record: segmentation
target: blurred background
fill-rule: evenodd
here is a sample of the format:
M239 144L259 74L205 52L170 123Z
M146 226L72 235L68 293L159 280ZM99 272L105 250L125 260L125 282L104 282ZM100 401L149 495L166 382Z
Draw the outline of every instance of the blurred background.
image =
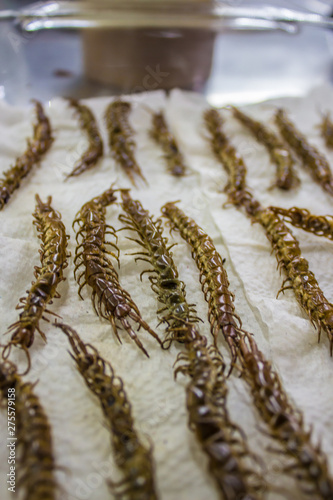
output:
M184 28L177 26L156 27L136 25L132 15L130 26L97 29L82 29L66 28L26 31L17 19L4 19L0 21L0 97L13 104L25 104L33 97L45 101L55 96L71 96L79 98L178 87L204 93L213 105L229 103L241 104L261 101L272 97L305 95L312 87L333 81L333 29L314 26L285 23L253 23L248 26L246 20L241 19L218 30L208 29L206 25ZM195 4L209 5L213 8L223 5L238 8L243 6L263 9L272 6L316 13L331 18L333 11L333 0L307 0L255 2L236 0L223 2L207 0L187 0L189 20L195 17ZM32 2L0 0L1 11L22 9ZM155 0L172 10L176 0ZM93 4L98 18L100 1ZM112 5L112 1L103 0L103 7ZM136 0L139 10L143 0ZM81 2L65 3L80 6Z

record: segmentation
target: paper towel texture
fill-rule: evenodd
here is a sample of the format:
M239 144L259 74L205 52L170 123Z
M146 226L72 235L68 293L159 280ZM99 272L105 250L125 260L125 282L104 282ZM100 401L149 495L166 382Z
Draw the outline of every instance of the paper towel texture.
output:
M149 183L132 189L132 195L156 216L160 216L160 207L168 201L181 200L180 206L212 237L226 264L231 289L236 295L235 306L245 329L253 332L260 347L279 372L289 394L304 413L306 424L313 427L314 439L320 440L333 468L333 419L332 376L333 364L326 335L318 345L316 332L290 291L275 299L283 280L276 268L276 261L261 227L255 225L234 207L221 208L226 199L223 189L228 177L212 155L201 115L207 104L202 96L174 90L168 99L162 92L153 92L135 97L131 121L136 133L138 163ZM85 101L94 110L105 140L105 156L95 169L65 182L63 181L88 143L72 110L64 100L55 99L44 105L54 131L55 141L47 154L0 213L0 304L2 334L19 317L15 307L33 280L33 267L39 264L39 242L32 221L36 192L44 200L51 194L53 207L61 213L69 236L70 264L65 273L67 280L58 288L62 298L53 301L52 310L77 330L85 342L91 342L112 365L124 382L139 432L154 448L157 487L162 500L214 500L220 497L208 472L206 459L187 425L185 402L185 379L173 380L173 364L181 347L174 345L166 352L143 330L139 334L151 357L147 360L125 333L121 332L122 346L117 342L108 323L94 315L88 288L83 290L84 301L79 300L74 274L75 235L71 225L81 205L106 189L114 182L120 187L133 187L110 155L103 116L104 111L111 98L98 98ZM60 485L58 500L105 500L112 497L104 479L120 477L113 464L109 435L98 400L88 390L68 353L69 346L66 337L50 323L43 322L42 327L48 340L46 345L38 335L31 350L32 368L27 380L38 381L35 389L49 417L53 429L54 449L58 468L56 475ZM333 199L313 183L308 173L299 168L301 187L288 193L268 189L274 181L275 170L265 149L225 110L226 128L248 167L248 183L263 205L296 206L305 207L318 214L333 214ZM246 386L236 375L229 379L229 406L231 417L246 430L251 447L265 459L267 478L286 490L269 492L268 500L303 497L281 471L285 459L267 452L269 441L259 429L262 425L251 403ZM276 105L284 105L299 128L333 161L333 153L326 151L317 126L321 118L319 112L333 107L333 89L325 88L314 92L305 99L286 99L248 107L249 114L270 123ZM136 302L145 320L154 328L157 324L157 302L146 277L141 284L138 275L147 267L128 254L138 249L135 243L126 239L126 232L120 232L119 241L121 252L120 281ZM14 108L0 101L0 170L5 171L24 150L26 140L32 133L33 108ZM184 153L189 169L186 178L174 178L167 173L161 151L149 136L151 115L147 105L153 110L163 109ZM329 301L333 301L332 242L292 229L300 241L302 250ZM201 332L210 338L207 310L198 279L198 272L186 245L176 233L172 238L179 244L172 249L181 279L185 281L188 301L196 304L202 320ZM7 490L7 422L5 410L0 415L0 490L2 500L14 498ZM115 206L107 208L107 222L119 229L120 208ZM24 353L16 352L12 357L23 369L25 361ZM155 330L163 337L163 325ZM220 341L221 352L226 353L225 345Z

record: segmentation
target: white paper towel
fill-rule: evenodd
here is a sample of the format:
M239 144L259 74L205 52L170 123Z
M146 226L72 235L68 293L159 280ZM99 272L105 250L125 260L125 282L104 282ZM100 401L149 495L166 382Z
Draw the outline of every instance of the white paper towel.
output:
M150 185L132 189L132 195L157 217L164 202L181 199L180 206L210 234L226 263L231 289L236 295L236 307L245 328L254 333L260 347L278 370L290 395L304 412L306 424L313 425L314 437L320 441L333 466L333 404L331 378L333 360L329 356L328 341L323 333L321 343L317 344L317 334L290 291L276 299L282 280L262 229L233 207L221 209L226 197L222 191L228 177L211 153L202 122L202 111L208 106L202 96L175 90L168 100L162 92L147 93L136 98L131 120L136 133L138 161ZM93 310L88 289L83 290L84 302L78 299L72 259L65 273L67 280L60 285L61 299L55 300L52 309L79 332L84 341L93 343L124 380L126 392L132 404L137 429L153 443L158 491L162 500L200 500L220 498L208 471L206 459L188 428L185 403L184 378L174 382L172 366L181 347L174 345L165 353L145 331L139 334L151 357L148 361L125 334L121 332L122 346L113 336L110 325L96 316ZM64 100L56 99L44 105L53 127L55 140L49 152L0 213L0 306L3 332L19 317L15 307L33 280L33 266L39 264L39 242L32 221L36 192L44 199L51 194L53 207L60 211L70 237L69 246L73 258L75 251L75 236L71 226L76 213L84 203L116 182L119 187L132 187L110 155L103 115L110 98L87 99L97 116L105 141L105 156L95 169L78 177L63 181L88 143L72 111ZM120 478L112 462L109 434L98 401L86 387L67 351L69 347L65 335L44 321L41 327L49 340L45 346L38 334L31 350L32 370L26 379L39 381L35 389L49 417L53 431L55 455L59 468L56 473L61 488L58 495L60 500L105 500L111 497L105 482L105 477ZM287 193L268 189L274 180L275 171L267 152L224 110L228 132L244 157L248 168L248 183L263 205L274 204L286 207L297 205L322 214L333 213L333 200L314 184L307 173L299 169L301 184L297 190ZM281 471L285 459L264 451L270 441L257 429L261 426L243 381L234 376L229 380L230 390L229 405L232 418L244 427L252 447L264 457L268 476L276 484L285 486L288 491L269 493L268 499L303 498ZM328 109L333 96L331 87L314 92L305 99L287 99L253 106L247 111L259 119L269 120L277 104L285 106L297 124L320 149L325 150L316 125L320 120L319 111ZM25 139L31 135L33 110L10 107L0 101L0 167L3 172L25 148ZM157 324L156 311L158 305L147 278L139 283L139 274L145 267L144 263L135 264L132 256L126 255L138 249L136 244L125 239L125 232L120 232L121 262L120 279L140 308L143 317L153 327ZM161 152L149 137L150 113L146 106L155 110L165 108L167 118L179 141L189 167L188 175L180 180L167 174ZM332 254L332 242L294 230L301 243L302 250L328 299L333 302L333 283L329 265ZM204 321L200 331L210 337L206 305L200 288L196 266L185 243L175 234L174 257L186 286L188 300L197 304L199 313ZM2 500L12 498L6 487L7 460L5 411L0 415L0 490ZM107 209L107 221L118 229L120 208L114 206ZM25 362L24 353L16 352L13 358L23 367ZM156 331L163 337L164 330L161 325ZM331 161L333 154L325 151ZM222 353L226 351L221 341Z

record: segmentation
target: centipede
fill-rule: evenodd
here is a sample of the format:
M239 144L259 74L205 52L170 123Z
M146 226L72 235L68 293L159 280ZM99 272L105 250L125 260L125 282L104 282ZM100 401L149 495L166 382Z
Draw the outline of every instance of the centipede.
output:
M208 316L215 347L217 347L218 334L221 332L224 339L227 344L232 356L231 367L236 363L237 357L237 340L242 329L242 323L239 317L235 312L234 301L234 295L229 289L229 281L224 267L222 258L217 251L211 238L198 226L194 220L188 217L173 203L167 203L162 209L163 215L169 219L172 229L178 231L183 239L191 246L192 254L200 273L200 281L204 295L209 307Z
M10 427L15 429L14 433L16 440L9 438L8 445L14 445L18 448L16 469L18 474L16 483L18 491L24 490L23 500L55 500L56 494L59 489L55 476L56 463L54 458L51 428L46 414L38 398L33 391L35 384L24 382L18 374L16 365L9 360L0 361L0 393L1 401L6 403L9 413L11 409L15 408L15 424L11 422Z
M28 140L27 149L21 156L17 158L14 166L13 166L3 173L3 176L0 180L0 211L9 201L11 196L19 187L23 179L28 176L35 164L39 162L44 154L48 151L53 141L51 126L48 118L45 114L42 104L35 100L36 123L33 129L33 138Z
M155 469L152 447L144 444L135 428L135 424L130 403L121 378L116 375L111 364L102 358L94 346L83 342L79 335L72 327L59 323L53 324L62 330L66 335L71 346L70 356L74 359L78 370L91 392L98 398L111 432L111 442L116 464L124 474L124 479L118 483L110 482L116 499L147 500L157 500L158 496L156 488Z
M325 191L331 195L333 195L333 176L328 162L324 155L319 152L317 148L310 144L307 139L296 127L289 119L283 109L278 109L275 115L275 122L279 129L280 133L301 161L304 167L308 170L314 181L318 183Z
M77 161L73 169L67 177L68 178L82 174L82 173L95 167L99 160L103 155L103 141L94 115L90 108L72 97L69 101L70 106L74 108L78 116L81 129L86 132L89 143L88 147Z
M167 323L166 336L164 345L170 345L172 341L185 342L185 337L184 322L189 322L194 323L199 322L194 305L189 305L186 300L185 284L179 280L178 273L170 251L172 247L168 245L167 239L163 235L162 221L153 219L147 210L145 210L140 202L132 199L128 190L121 190L122 202L122 207L126 215L122 214L119 217L120 221L124 223L125 228L135 232L141 240L135 239L133 240L146 250L142 252L136 252L136 260L141 260L149 263L153 267L140 273L140 280L145 272L150 274L149 278L152 290L157 294L159 302L165 306L158 310L162 322Z
M333 240L333 216L329 215L324 216L322 215L315 215L305 208L293 207L289 209L285 209L278 207L269 207L274 213L280 215L283 219L291 224L295 227L299 228L307 232Z
M108 106L105 113L105 119L108 132L109 145L115 159L127 175L134 186L136 185L135 176L140 177L143 181L147 182L139 166L135 157L136 144L133 138L134 132L129 122L129 117L132 107L130 102L121 99L117 99Z
M333 148L333 123L329 113L324 116L320 125L320 129L322 138L325 140L325 143L328 148Z
M222 129L223 119L220 113L215 109L207 109L204 114L204 120L206 128L210 135L210 143L211 149L217 159L224 167L228 175L228 182L224 189L228 196L229 202L237 205L239 194L244 192L246 184L246 174L247 170L244 162Z
M63 271L68 265L67 241L69 237L66 233L66 229L61 219L60 213L54 210L51 205L52 199L50 195L44 204L38 195L36 195L36 208L34 214L34 223L39 233L38 237L42 240L40 252L41 267L35 266L35 273L36 281L33 282L27 296L20 299L17 309L23 309L19 316L19 320L11 325L7 332L12 334L11 339L4 348L2 354L5 360L10 354L12 346L20 347L26 354L28 362L27 373L30 369L30 360L29 349L33 343L36 330L45 342L47 341L45 334L40 328L39 324L41 319L49 321L45 315L47 313L57 316L56 314L47 308L52 302L54 298L59 298L60 294L57 291L58 285L65 280Z
M129 294L120 284L118 274L110 258L112 257L119 262L119 251L115 229L111 226L106 224L105 216L106 212L106 207L114 203L117 199L115 195L116 190L112 187L85 204L78 213L72 227L78 224L79 228L76 235L77 244L74 262L75 266L74 276L79 285L78 293L82 300L81 290L87 285L92 289L92 302L96 314L110 322L114 333L119 342L122 342L118 332L119 323L141 351L148 357L148 353L131 325L131 320L146 331L160 343L162 343L158 336L143 319L138 308ZM114 242L106 242L106 234L110 234L114 238ZM82 272L77 275L82 266Z
M171 220L172 229L177 229L185 240L191 245L192 255L195 259L200 272L200 276L204 276L206 285L205 296L210 287L214 288L214 283L224 283L224 288L219 297L218 307L213 307L209 302L209 313L218 325L222 313L228 320L226 312L231 316L230 322L234 332L229 338L228 347L233 354L232 343L241 364L241 375L251 390L253 402L261 418L268 427L270 436L276 440L282 450L293 462L284 470L299 481L302 490L325 499L332 498L333 488L333 482L329 475L327 460L320 448L313 446L311 432L306 430L301 412L295 408L283 387L279 377L258 347L254 337L245 330L235 327L235 317L241 322L240 317L236 316L234 306L232 301L234 297L229 290L229 284L226 271L220 272L224 265L221 256L217 253L212 241L196 223L193 219L188 218L174 203L167 203L161 211ZM220 279L213 279L212 269L218 275Z
M274 132L266 127L264 124L259 121L252 118L235 107L231 107L233 116L247 128L259 142L265 146L270 156L272 163L276 165L276 179L275 184L271 187L275 186L283 190L289 190L295 187L299 184L299 179L296 174L294 168L294 162L293 157L288 149Z
M166 337L184 344L187 351L180 352L176 360L175 377L180 373L191 378L186 387L187 405L190 429L194 432L209 460L209 470L217 482L223 500L256 499L258 492L264 489L264 484L255 455L249 450L244 434L237 425L231 421L226 405L227 394L226 379L224 373L225 365L222 356L214 346L207 348L207 339L199 333L197 326L198 319L193 305L187 304L184 283L179 280L178 272L172 257L167 241L163 236L163 231L160 220L154 221L138 200L132 200L128 190L122 190L122 206L126 214L119 217L126 228L136 232L140 239L132 239L146 250L138 253L138 258L150 263L152 268L142 272L149 272L152 288L159 300L164 305L162 318L167 322Z
M163 150L168 171L174 176L181 177L186 174L186 168L183 156L181 152L174 136L170 130L163 112L153 113L152 120L152 127L150 133L151 136L154 140Z

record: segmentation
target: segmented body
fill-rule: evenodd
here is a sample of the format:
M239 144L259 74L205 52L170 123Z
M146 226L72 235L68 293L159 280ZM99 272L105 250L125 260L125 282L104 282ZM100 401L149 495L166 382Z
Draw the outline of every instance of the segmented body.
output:
M131 405L126 394L121 378L116 376L110 363L104 360L92 345L84 343L75 330L66 325L60 324L54 325L60 327L67 336L71 345L74 354L71 354L76 363L78 369L88 387L98 398L111 431L111 440L116 464L122 471L125 479L118 484L112 483L115 498L125 500L156 500L158 496L156 491L154 465L152 449L143 444L135 428Z
M234 301L234 295L230 292L228 278L223 265L223 261L220 255L217 251L211 238L198 226L194 220L188 217L173 203L168 203L162 208L162 212L170 221L173 229L177 229L191 247L192 251L192 255L196 262L200 273L200 280L204 294L209 306L208 317L210 324L215 346L217 345L217 341L218 333L221 332L230 350L232 357L232 363L235 363L237 356L237 341L242 325L239 317L235 314Z
M333 240L333 216L328 215L326 216L315 215L311 214L309 210L303 208L293 207L290 209L285 209L278 207L269 207L273 212L283 217L286 221L290 223L294 226L302 229L307 232L310 232L318 236L322 236L327 238Z
M146 250L141 257L152 265L151 276L152 288L165 308L161 319L168 322L167 337L185 343L186 352L178 354L175 376L180 372L192 378L186 388L189 425L194 432L209 460L209 469L216 480L224 500L255 499L257 491L262 490L263 482L253 462L254 456L249 452L243 432L230 420L226 406L227 390L224 372L225 365L222 357L214 347L206 348L206 338L200 335L195 324L197 320L193 306L188 305L185 296L185 284L178 279L178 273L162 230L161 222L154 222L148 211L144 210L140 202L131 199L128 191L122 191L123 207L127 215L120 217L128 229L135 230L141 240L135 240Z
M119 99L112 102L106 109L105 118L109 136L109 144L110 148L113 153L116 160L131 180L132 184L135 185L135 175L137 175L146 181L136 160L135 155L136 144L133 138L133 131L130 125L128 117L131 110L131 103Z
M324 499L331 499L333 483L329 475L326 458L319 448L314 447L311 442L311 432L305 430L302 415L299 411L295 409L284 390L280 379L258 347L253 337L239 328L234 328L233 335L229 337L228 345L232 353L232 345L237 352L242 368L243 377L251 389L254 404L257 409L262 420L267 424L270 434L280 445L284 451L292 460L292 464L286 471L299 480L303 489ZM206 271L204 266L206 262L205 253L215 255L214 264L219 263L219 267L223 267L223 262L220 256L212 250L213 243L197 225L172 203L168 203L163 209L164 214L169 217L173 227L179 230L181 235L190 243L199 269L204 269L208 276L210 265ZM220 280L224 282L224 292L220 297L220 309L210 308L210 314L217 322L221 312L230 311L230 315L234 315L233 302L230 306L230 296L228 278L225 270ZM196 244L199 248L201 243L208 242L207 246L202 245L201 252L196 251Z
M239 347L239 353L243 368L243 376L250 387L254 403L261 417L268 426L270 435L281 447L292 461L284 470L298 480L304 492L308 494L311 499L318 498L326 500L333 500L333 481L330 475L326 456L319 447L312 444L312 435L311 430L306 430L302 414L299 410L294 407L285 391L277 373L272 369L271 365L265 358L263 354L258 348L254 338L250 334L246 334L240 338Z
M276 112L275 121L282 135L291 148L293 149L304 165L309 171L315 181L322 186L322 188L330 194L333 195L333 176L328 162L324 156L313 146L309 144L305 136L300 131L296 129L295 125L288 119L284 110L280 109Z
M54 476L55 466L50 425L44 410L38 398L34 393L32 384L23 382L21 378L17 373L17 368L11 361L7 360L0 363L0 390L1 400L6 402L6 407L15 409L15 425L14 423L16 441L8 441L7 445L14 443L20 452L16 453L18 474L16 484L18 490L24 489L23 500L55 500L58 487ZM10 407L10 401L15 401L15 405Z
M89 169L93 168L97 163L99 159L103 156L103 143L95 117L90 108L82 104L77 99L69 99L70 104L76 111L79 117L80 125L82 130L86 131L89 143L89 147L82 155L77 162L72 172L67 177L77 176Z
M329 114L326 114L323 119L320 127L321 131L321 135L325 141L327 147L329 148L333 148L333 123L331 119Z
M45 114L41 103L35 100L35 108L37 120L36 124L34 125L33 138L28 141L27 149L20 157L16 159L15 165L3 173L3 176L0 180L0 210L7 204L11 196L19 187L22 181L30 172L35 164L39 162L41 158L50 147L53 141L52 132L49 120Z
M319 339L322 328L329 338L331 355L333 350L333 305L328 302L321 289L314 275L309 269L308 261L302 256L298 241L279 216L270 209L263 209L255 219L264 227L267 236L271 243L279 265L285 272L287 277L285 280L279 293L288 288L292 288L299 303L308 315L312 323L319 329ZM289 281L289 286L284 285Z
M165 155L168 171L173 175L177 177L184 176L186 172L186 168L183 156L179 149L176 139L170 131L163 112L153 114L152 123L151 136L162 149Z
M141 240L135 240L140 246L144 248L145 252L139 252L137 259L146 261L152 265L152 269L142 272L140 278L146 271L152 275L149 277L153 291L157 294L159 301L165 306L158 311L162 322L166 322L168 326L166 330L166 344L170 344L170 341L176 340L180 342L185 342L185 337L184 322L197 322L198 320L193 305L188 305L186 300L185 287L184 283L178 279L178 272L174 263L166 238L162 236L163 231L160 220L156 221L150 216L148 211L144 209L140 202L132 199L128 191L122 189L122 208L126 212L126 216L122 215L118 218L126 225L126 228L136 232Z
M281 189L285 190L289 190L297 185L299 181L294 171L294 162L290 152L274 132L270 130L260 122L252 118L233 106L232 111L234 117L247 127L247 128L261 144L265 146L270 156L271 160L277 167L276 174L276 180L275 185Z
M8 332L12 332L11 339L3 351L3 357L8 357L12 346L19 346L26 352L28 359L28 371L30 367L30 358L28 350L33 343L35 331L38 331L45 342L46 340L45 334L39 328L40 318L47 319L43 316L46 312L54 314L47 309L48 304L52 304L52 299L60 296L57 292L58 285L64 280L63 271L68 266L67 257L69 256L67 252L67 237L65 227L61 220L61 215L51 207L52 198L48 197L46 203L42 202L38 195L36 195L37 204L34 214L34 223L37 227L42 244L40 252L41 256L41 267L35 267L35 273L36 281L33 282L27 297L21 298L17 309L23 309L19 316L19 320L10 326Z
M76 237L78 245L76 249L75 264L75 276L79 285L79 295L82 299L81 290L87 284L92 290L92 300L96 313L110 322L116 336L120 342L117 324L120 324L140 349L149 357L147 352L133 329L130 320L134 321L137 325L142 327L159 342L161 342L157 335L142 318L138 309L128 292L121 287L118 275L108 255L118 258L117 254L107 250L107 245L118 252L117 244L104 241L107 233L115 236L115 229L105 223L106 207L116 201L115 190L111 188L84 205L76 216L73 226L78 223L80 227ZM81 274L77 277L77 271L83 267Z
M221 162L228 174L228 183L224 190L228 193L228 198L231 203L238 204L238 200L239 194L245 190L246 184L246 167L244 161L232 145L222 129L223 119L217 110L213 109L209 109L204 114L204 120L208 131L210 135L210 140L211 148L216 158Z

